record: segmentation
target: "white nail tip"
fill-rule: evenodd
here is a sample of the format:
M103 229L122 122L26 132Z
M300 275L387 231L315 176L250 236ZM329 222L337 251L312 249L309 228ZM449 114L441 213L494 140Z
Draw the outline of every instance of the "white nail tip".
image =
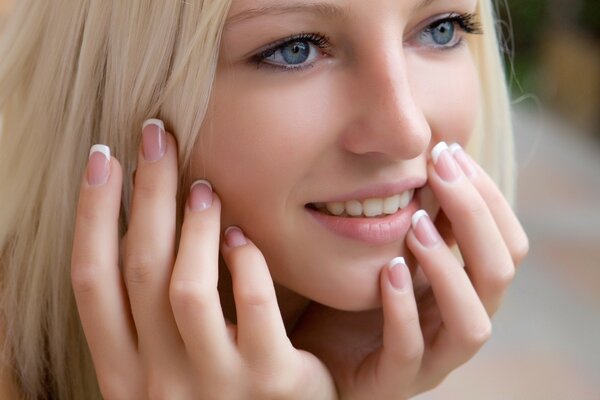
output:
M401 264L406 266L407 265L405 259L402 257L395 257L395 258L391 260L388 264L389 268L393 268L394 267Z
M432 149L431 153L434 164L435 162L436 164L440 155L443 151L448 149L448 145L444 142L443 141L439 143Z
M450 153L454 155L456 152L462 150L462 148L459 143L455 143L451 145L450 144L449 149Z
M203 184L207 186L211 189L211 191L213 190L212 185L206 180L197 180L192 183L191 188L199 184Z
M88 159L92 154L96 152L100 152L101 153L105 156L107 160L111 159L110 149L108 146L100 144L96 144L91 147L91 148L89 152Z
M412 217L412 223L413 229L416 229L417 224L419 220L423 217L428 216L428 213L424 210L421 209L414 213Z
M147 119L143 124L143 130L146 126L150 125L154 125L157 126L164 131L165 130L163 121L162 121L158 119Z

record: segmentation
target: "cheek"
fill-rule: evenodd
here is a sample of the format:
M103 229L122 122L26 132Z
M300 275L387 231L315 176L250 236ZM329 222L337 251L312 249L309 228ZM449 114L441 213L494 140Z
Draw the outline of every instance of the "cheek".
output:
M289 205L287 199L318 156L327 139L324 133L328 131L327 105L328 100L317 93L324 90L317 82L298 84L294 87L278 85L278 80L284 82L283 73L264 73L264 78L257 79L255 70L252 78L245 76L244 72L235 75L235 79L217 79L210 108L200 135L200 139L194 151L194 165L192 174L202 174L212 181L213 185L224 201L224 223L249 224L249 213L262 221L260 229L256 228L256 232L264 232L267 221L256 216L286 212L282 207Z
M426 117L432 130L432 146L441 141L467 143L474 129L477 119L480 101L478 74L470 54L463 57L458 57L453 61L421 63L416 62L412 67L412 89L416 100ZM465 48L460 51L467 51Z

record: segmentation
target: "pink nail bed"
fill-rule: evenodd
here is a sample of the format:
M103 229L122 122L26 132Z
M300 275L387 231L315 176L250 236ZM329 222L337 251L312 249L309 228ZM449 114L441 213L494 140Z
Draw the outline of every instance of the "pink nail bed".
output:
M437 174L445 181L450 182L457 180L460 176L460 171L456 162L449 151L448 145L444 142L440 142L432 149L431 154Z
M397 257L388 262L388 277L391 283L394 288L402 291L408 287L412 280L405 261L404 257Z
M162 158L166 151L166 136L164 124L161 120L155 119L149 119L143 123L143 149L144 159L149 162L157 161Z
M89 154L87 170L87 181L90 186L99 186L105 184L108 179L110 168L110 161L111 157L110 153L110 149L107 145L96 144L91 147Z
M208 181L202 180L196 180L191 186L189 198L189 204L190 210L195 211L202 211L209 208L212 204L213 196L212 187Z
M227 245L231 248L242 246L248 243L241 229L235 226L230 226L225 230L224 234L226 241Z
M472 160L458 143L453 143L449 148L450 152L454 157L456 161L463 171L465 175L471 178L475 177L477 172Z
M412 217L412 225L416 236L420 243L424 246L428 248L434 247L436 245L441 241L441 237L432 222L428 214L425 210L418 210Z

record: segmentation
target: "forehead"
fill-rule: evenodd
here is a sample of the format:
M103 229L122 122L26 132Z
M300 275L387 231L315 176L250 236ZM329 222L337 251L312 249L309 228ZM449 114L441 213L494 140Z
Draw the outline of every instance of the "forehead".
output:
M256 15L269 14L279 14L291 12L309 12L323 14L333 16L344 16L347 8L354 3L368 1L366 0L295 0L232 0L229 14L231 19L241 19L252 14ZM371 7L388 3L399 3L403 5L412 5L413 10L424 8L440 0L369 0L369 6Z

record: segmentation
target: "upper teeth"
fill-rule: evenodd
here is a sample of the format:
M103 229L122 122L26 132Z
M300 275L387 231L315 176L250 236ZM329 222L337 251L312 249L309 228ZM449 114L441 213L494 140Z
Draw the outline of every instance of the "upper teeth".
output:
M318 203L314 205L323 211L325 209L335 216L341 216L345 213L349 216L358 217L362 216L367 217L374 217L386 214L390 215L395 213L400 209L405 208L412 200L414 193L414 188L399 194L384 198L372 198L361 201L357 200L352 200L344 202Z

